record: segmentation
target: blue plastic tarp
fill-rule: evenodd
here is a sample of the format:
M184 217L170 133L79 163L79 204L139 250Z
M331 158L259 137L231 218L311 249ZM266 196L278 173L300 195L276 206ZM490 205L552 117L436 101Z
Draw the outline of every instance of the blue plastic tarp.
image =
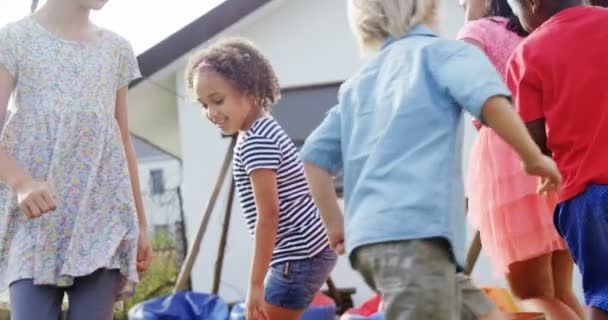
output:
M136 305L129 311L129 320L228 320L228 307L222 299L216 296L207 294L184 291L174 294L168 295L150 300Z

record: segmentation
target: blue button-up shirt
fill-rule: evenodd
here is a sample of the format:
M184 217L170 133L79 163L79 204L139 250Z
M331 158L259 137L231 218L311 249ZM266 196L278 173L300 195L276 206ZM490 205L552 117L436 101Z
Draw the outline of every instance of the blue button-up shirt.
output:
M307 139L301 154L302 159L335 173L344 168L345 232L346 250L349 255L359 246L383 242L438 237L442 237L451 242L457 262L461 265L464 255L465 220L461 159L462 138L461 129L463 108L480 120L483 103L493 96L511 96L495 68L478 48L461 41L443 39L426 26L418 25L401 39L388 40L383 48L340 88L338 105L331 109L324 120Z

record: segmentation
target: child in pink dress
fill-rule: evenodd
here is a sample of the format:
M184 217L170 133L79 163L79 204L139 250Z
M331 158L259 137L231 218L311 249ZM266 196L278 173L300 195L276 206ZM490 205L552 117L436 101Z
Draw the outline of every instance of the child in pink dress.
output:
M553 212L556 205L555 195L543 196L536 193L537 179L526 175L516 154L492 129L475 125L479 130L478 137L473 147L467 180L468 214L471 223L479 230L484 251L489 254L495 273L506 275L512 293L524 302L524 308L530 311L542 311L549 315L560 308L572 309L562 312L565 316L572 315L572 310L582 316L582 310L571 289L573 263L563 240L556 232L553 221ZM491 14L486 17L467 23L459 33L458 38L480 47L504 78L506 74L506 65L512 53L526 34L510 9L506 0L487 0L486 12ZM549 300L549 304L542 302L543 306L536 304L526 304L525 301L538 297ZM544 306L552 304L559 306L547 311ZM478 10L467 10L467 14Z

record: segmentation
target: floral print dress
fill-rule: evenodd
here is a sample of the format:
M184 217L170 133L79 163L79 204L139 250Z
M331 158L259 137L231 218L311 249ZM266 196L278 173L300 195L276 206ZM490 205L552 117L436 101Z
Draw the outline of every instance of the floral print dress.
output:
M12 282L22 279L31 279L38 285L71 286L74 278L88 275L101 268L120 270L123 280L120 294L129 293L138 279L136 264L138 229L137 217L124 148L115 114L117 90L140 76L137 62L130 45L126 40L108 30L100 29L97 38L88 42L68 41L49 32L31 16L0 28L0 64L16 78L16 88L0 139L1 147L36 179L48 181L56 190L57 209L37 219L28 219L19 211L15 195L5 183L0 181L0 291L6 289Z

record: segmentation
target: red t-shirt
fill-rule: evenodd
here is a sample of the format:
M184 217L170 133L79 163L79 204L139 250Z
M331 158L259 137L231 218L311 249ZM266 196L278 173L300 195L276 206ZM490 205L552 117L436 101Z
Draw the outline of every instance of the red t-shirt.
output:
M558 194L559 202L573 198L585 190L589 183L608 184L608 9L588 6L581 6L565 10L555 15L524 40L512 56L508 65L507 83L514 94L516 108L525 122L545 119L547 134L547 144L565 180Z

